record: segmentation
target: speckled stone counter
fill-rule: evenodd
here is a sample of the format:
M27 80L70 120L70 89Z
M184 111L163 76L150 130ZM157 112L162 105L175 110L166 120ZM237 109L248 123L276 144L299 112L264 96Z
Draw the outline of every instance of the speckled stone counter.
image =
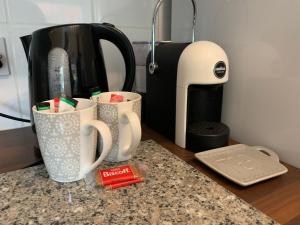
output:
M243 201L189 165L184 162L162 147L152 141L145 141L140 144L137 155L130 162L143 162L149 167L146 182L114 190L109 190L101 188L93 189L87 188L84 181L62 184L50 180L43 165L7 173L0 175L0 225L13 224L49 224L53 225L66 224L118 224L163 224L167 225L176 224L193 224L197 225L214 224L225 225L240 224L277 224L276 222ZM105 163L100 167L108 167L120 165Z

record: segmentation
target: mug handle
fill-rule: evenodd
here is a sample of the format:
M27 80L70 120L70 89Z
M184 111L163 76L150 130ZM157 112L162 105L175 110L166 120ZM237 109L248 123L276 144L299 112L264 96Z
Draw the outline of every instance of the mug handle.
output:
M121 123L125 124L129 123L131 133L131 137L130 144L124 149L122 151L123 156L128 156L132 151L136 149L140 142L141 138L141 124L138 115L134 112L124 112L121 117Z
M92 120L90 121L84 122L84 123L81 127L81 134L84 136L82 142L83 147L82 145L80 152L80 177L82 178L84 177L90 172L100 165L100 163L104 160L111 150L112 146L112 138L111 133L109 128L104 122L97 120ZM90 134L92 131L93 127L97 129L102 139L102 150L101 154L97 160L93 163L91 165L91 159L94 158L95 153L96 149L96 147L94 151L88 151L91 149L90 145L92 145L91 141L87 138ZM97 140L97 137L94 138Z

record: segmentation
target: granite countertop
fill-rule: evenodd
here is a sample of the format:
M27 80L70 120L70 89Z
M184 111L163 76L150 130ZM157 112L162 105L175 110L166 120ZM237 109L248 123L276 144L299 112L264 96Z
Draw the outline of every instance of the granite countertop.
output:
M148 170L145 182L113 190L98 188L88 188L84 181L62 184L48 179L48 175L43 165L37 166L0 175L0 224L28 225L33 224L49 224L53 225L68 224L118 224L152 224L150 225L161 224L169 225L174 224L194 225L216 224L220 225L245 224L276 224L278 223L234 195L150 139L141 143L137 154L129 163L141 162L147 165ZM109 167L121 165L104 162L101 167Z

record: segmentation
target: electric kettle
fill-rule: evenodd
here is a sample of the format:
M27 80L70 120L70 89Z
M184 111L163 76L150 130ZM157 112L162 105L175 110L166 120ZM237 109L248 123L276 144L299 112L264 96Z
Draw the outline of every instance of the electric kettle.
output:
M89 89L95 87L100 87L101 91L108 91L108 82L101 45L99 40L103 39L112 42L120 51L125 61L126 75L122 91L131 91L135 76L135 59L133 49L129 40L123 33L111 24L104 23L102 24L67 24L44 28L36 31L31 35L20 37L28 60L29 74L29 89L31 106L42 101L51 99L57 96L64 95L72 97L89 98L90 96ZM33 119L31 114L31 122Z

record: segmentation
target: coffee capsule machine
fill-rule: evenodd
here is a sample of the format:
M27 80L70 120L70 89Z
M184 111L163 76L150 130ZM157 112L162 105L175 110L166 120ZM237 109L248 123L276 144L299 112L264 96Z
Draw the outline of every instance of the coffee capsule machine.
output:
M215 43L208 41L194 41L196 17L196 8L195 1L191 0L193 4L194 14L192 43L177 43L169 42L155 43L155 20L158 9L163 0L160 0L155 8L152 26L152 47L147 59L146 102L146 122L148 126L172 140L179 146L195 152L221 147L228 145L229 135L229 129L225 124L221 123L222 99L223 95L223 86L228 80L228 72L229 70L228 59L223 49Z

